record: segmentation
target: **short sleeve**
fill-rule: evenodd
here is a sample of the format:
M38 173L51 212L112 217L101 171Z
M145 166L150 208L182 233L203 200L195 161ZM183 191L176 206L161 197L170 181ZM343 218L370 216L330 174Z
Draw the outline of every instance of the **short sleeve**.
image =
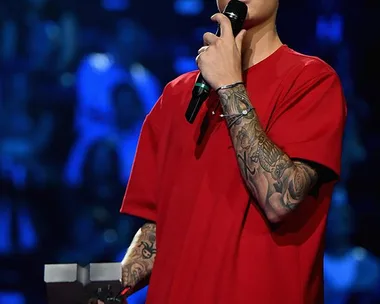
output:
M162 95L152 110L147 116L143 124L129 180L123 200L120 212L146 219L150 221L156 221L157 201L158 167L157 157L159 144L159 131L154 120L159 113L156 113L159 109L162 99Z
M340 172L342 145L344 127L346 116L346 106L341 84L339 79L335 72L330 68L321 72L314 68L310 68L298 77L288 95L278 105L275 109L267 133L273 142L287 154L290 158L307 160L321 165L330 169L339 176Z

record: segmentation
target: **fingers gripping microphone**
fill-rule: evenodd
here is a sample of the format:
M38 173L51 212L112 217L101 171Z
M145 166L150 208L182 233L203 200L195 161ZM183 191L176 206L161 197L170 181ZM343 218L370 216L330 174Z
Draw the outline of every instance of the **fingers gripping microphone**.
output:
M192 97L185 115L186 118L189 123L193 123L203 103L209 95L210 91L210 87L203 78L201 74L200 74L197 79L192 92ZM229 18L234 36L236 37L243 27L244 22L246 18L247 12L247 6L242 2L238 0L231 0L226 7L223 14ZM215 34L220 37L220 26Z

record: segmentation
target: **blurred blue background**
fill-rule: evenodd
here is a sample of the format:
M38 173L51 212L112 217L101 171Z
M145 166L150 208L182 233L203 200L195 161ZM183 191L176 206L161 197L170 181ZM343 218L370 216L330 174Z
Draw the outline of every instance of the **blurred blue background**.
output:
M142 121L160 94L163 86L177 75L196 68L194 58L204 32L216 30L208 18L217 10L213 0L190 0L140 1L136 0L2 0L0 4L0 292L0 304L44 304L43 263L50 263L120 261L139 223L121 216L118 212L131 166ZM349 109L344 144L342 179L336 188L329 218L325 260L326 303L380 303L379 220L380 125L378 121L380 106L378 94L380 40L378 18L380 1L328 0L289 0L280 2L278 29L284 42L296 50L321 57L336 69L342 80Z

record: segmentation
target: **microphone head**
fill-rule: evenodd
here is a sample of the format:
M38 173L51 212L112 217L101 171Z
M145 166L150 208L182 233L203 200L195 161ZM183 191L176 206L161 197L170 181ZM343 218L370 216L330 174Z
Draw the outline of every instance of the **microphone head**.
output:
M241 1L237 0L231 0L224 9L223 14L227 15L227 17L229 17L231 21L233 20L242 25L244 22L246 18L248 9L247 5Z

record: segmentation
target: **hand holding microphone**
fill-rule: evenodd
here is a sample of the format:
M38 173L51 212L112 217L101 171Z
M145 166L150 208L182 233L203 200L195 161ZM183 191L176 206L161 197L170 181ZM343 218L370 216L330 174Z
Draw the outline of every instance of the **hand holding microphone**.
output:
M205 46L200 49L196 60L201 73L198 77L194 86L191 99L185 115L188 122L193 123L203 103L209 95L211 88L216 89L222 85L231 84L236 79L241 79L241 48L244 35L244 31L241 31L247 14L247 5L239 0L231 0L226 7L223 14L216 14L211 19L219 23L219 27L216 34L208 33L204 34L204 42ZM209 80L210 84L207 83Z
M204 34L204 42L205 46L199 49L196 59L197 64L204 79L214 90L224 85L242 81L241 54L243 39L245 34L245 30L241 30L235 39L231 26L231 21L224 15L220 13L214 15L211 19L218 22L220 26L221 35L219 37L209 32Z

